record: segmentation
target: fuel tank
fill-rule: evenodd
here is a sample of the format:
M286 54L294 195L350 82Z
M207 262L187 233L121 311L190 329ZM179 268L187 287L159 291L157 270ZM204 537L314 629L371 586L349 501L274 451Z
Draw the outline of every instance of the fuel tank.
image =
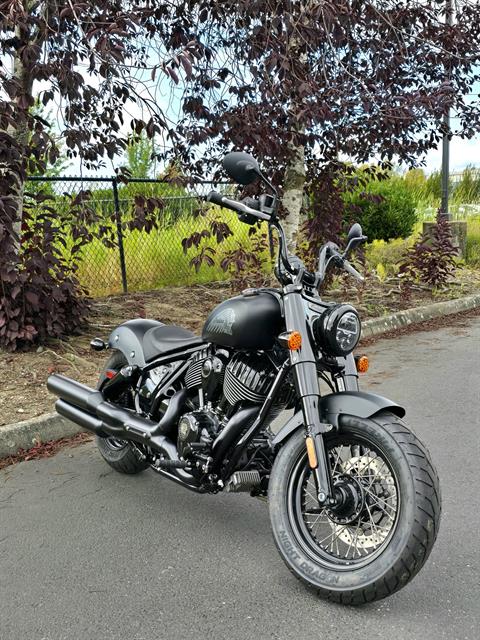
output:
M206 321L202 333L203 340L221 346L247 350L267 350L272 348L276 337L283 331L284 321L282 315L281 299L275 289L270 292L253 290L245 292L238 296L223 302L212 311Z

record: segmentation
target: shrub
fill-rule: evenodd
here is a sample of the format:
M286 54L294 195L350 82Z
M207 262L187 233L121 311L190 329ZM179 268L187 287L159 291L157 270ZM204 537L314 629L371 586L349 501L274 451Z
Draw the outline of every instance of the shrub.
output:
M380 277L383 272L386 277L396 275L412 243L411 239L398 238L389 241L379 240L374 240L365 247L365 256L368 269L375 269Z
M0 223L0 347L12 351L25 348L36 342L43 342L49 337L60 337L76 330L84 324L88 307L88 302L77 278L77 257L80 250L90 238L81 220L83 210L82 204L87 197L86 193L79 195L72 203L71 216L79 220L70 259L66 258L62 252L69 220L61 219L47 203L51 197L40 193L34 197L36 204L43 203L43 209L31 208L29 198L25 198L20 239L15 247L10 238L17 238L14 225L18 215L16 202L12 199L7 200L7 216Z
M380 239L387 240L394 238L406 238L411 233L417 218L414 198L404 179L398 176L392 175L387 179L380 181L375 180L369 183L363 191L356 191L344 196L347 208L351 211L351 216L361 223L364 233L372 240Z
M438 215L436 224L432 229L429 235L423 234L419 241L412 246L400 268L400 272L403 276L407 285L416 280L434 286L444 285L456 266L456 258L458 253L452 242L451 229L445 217Z

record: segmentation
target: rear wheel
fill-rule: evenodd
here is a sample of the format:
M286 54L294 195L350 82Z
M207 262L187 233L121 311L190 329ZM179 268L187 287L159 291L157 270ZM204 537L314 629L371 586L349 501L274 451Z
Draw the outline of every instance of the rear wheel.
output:
M270 515L275 542L283 559L296 577L315 589L321 597L344 604L361 604L386 597L406 585L423 566L433 546L438 530L440 515L440 496L438 479L426 449L398 417L383 411L373 418L366 420L343 415L339 431L328 434L325 439L334 484L344 497L342 506L334 508L321 507L318 502L313 474L307 462L303 430L296 432L279 452L272 471L269 489Z
M136 474L141 472L149 467L149 463L141 459L141 455L136 450L132 444L127 441L112 437L102 438L97 436L96 440L99 451L103 458L112 468L121 473L128 474ZM101 389L107 378L107 371L117 371L127 364L128 364L123 354L119 352L115 352L106 363L105 368L101 375L97 387ZM115 400L115 404L125 407L131 408L131 399L127 394L123 394L122 396Z

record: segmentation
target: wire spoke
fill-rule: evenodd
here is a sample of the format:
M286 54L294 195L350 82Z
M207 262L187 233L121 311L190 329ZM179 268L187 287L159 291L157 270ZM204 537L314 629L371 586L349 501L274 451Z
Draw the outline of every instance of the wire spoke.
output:
M364 500L351 508L352 520L348 521L349 512L338 515L334 508L326 507L320 508L312 473L303 476L302 488L302 514L303 520L314 542L331 558L345 562L357 561L375 552L383 546L389 538L394 526L398 511L397 488L394 478L387 462L378 452L354 440L338 444L329 450L332 478L335 483L347 483L351 494L353 484L358 494L357 500Z
M332 471L332 478L334 475L340 458L340 451L337 452L337 457L333 468Z

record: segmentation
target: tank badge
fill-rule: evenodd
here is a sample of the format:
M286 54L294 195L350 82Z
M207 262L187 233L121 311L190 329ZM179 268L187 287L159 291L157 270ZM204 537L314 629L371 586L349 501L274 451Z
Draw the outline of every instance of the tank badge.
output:
M207 326L207 330L213 333L222 333L232 335L232 327L235 321L235 313L233 309L227 308L214 316L210 321Z

